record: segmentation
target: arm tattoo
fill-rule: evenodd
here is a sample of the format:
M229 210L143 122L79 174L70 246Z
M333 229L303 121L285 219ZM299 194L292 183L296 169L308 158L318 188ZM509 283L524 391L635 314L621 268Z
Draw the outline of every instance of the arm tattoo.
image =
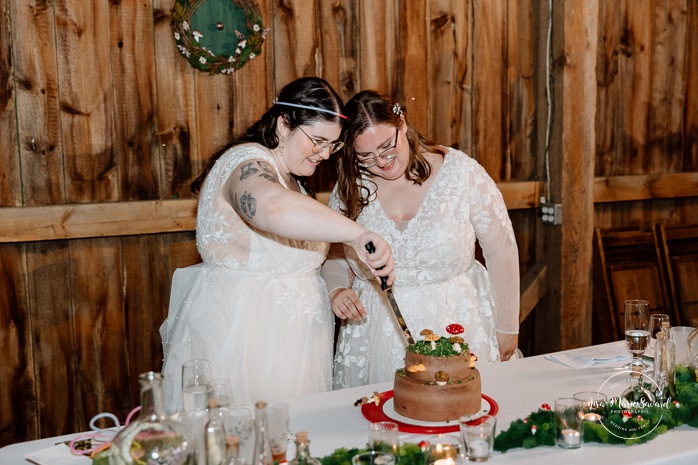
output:
M238 202L237 195L235 197L234 202L239 206L241 211L250 219L252 219L256 213L256 199L249 193L246 190Z
M279 183L278 178L275 172L271 168L268 163L258 161L258 166L264 171L258 175L272 182ZM254 171L257 172L257 170Z
M257 173L258 171L257 169L252 167L253 165L253 161L242 166L241 167L241 172L240 179L241 181Z
M240 175L239 180L242 181L256 175L269 181L278 184L279 180L277 174L268 163L261 161L256 161L257 167L254 162L246 163L240 167ZM255 216L257 208L257 201L249 192L245 190L240 198L237 194L233 194L232 202L235 209L243 214L250 220Z

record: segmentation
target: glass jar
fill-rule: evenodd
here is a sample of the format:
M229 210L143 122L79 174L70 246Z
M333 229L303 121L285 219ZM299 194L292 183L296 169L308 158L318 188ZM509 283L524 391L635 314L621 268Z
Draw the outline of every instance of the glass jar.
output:
M139 417L123 428L115 437L109 451L109 465L132 465L139 464L157 465L161 464L176 465L197 465L197 445L193 433L183 425L167 417L165 413L162 389L162 377L160 373L149 372L140 375L139 380L141 387L141 409Z

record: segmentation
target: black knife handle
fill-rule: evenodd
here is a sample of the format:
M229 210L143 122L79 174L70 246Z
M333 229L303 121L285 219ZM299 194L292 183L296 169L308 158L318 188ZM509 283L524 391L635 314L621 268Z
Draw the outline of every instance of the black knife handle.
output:
M371 254L375 253L375 247L371 240L367 243L366 243L365 247L368 253ZM388 286L387 285L387 279L389 279L385 276L381 276L383 277L380 277L381 285L381 290L386 290ZM381 270L383 267L377 269Z

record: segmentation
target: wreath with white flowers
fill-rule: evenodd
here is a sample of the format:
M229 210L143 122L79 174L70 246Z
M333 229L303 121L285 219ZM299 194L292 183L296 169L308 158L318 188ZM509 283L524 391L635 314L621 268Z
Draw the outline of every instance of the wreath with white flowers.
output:
M211 10L222 16L213 22L210 12L205 12L205 20L197 19L197 14L207 0L176 0L172 10L172 29L177 49L184 58L196 69L211 74L230 74L261 54L263 44L269 29L264 27L260 10L256 2L252 0L218 0L210 2ZM224 9L221 15L221 5Z

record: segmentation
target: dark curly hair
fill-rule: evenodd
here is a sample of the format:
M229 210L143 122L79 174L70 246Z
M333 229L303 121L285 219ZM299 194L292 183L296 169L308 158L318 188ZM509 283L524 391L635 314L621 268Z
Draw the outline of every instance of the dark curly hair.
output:
M277 123L279 115L283 117L288 127L292 130L301 125L305 125L316 122L321 122L341 125L344 120L335 114L304 108L284 106L275 103L263 114L261 118L246 130L242 135L223 147L218 149L211 157L205 169L191 184L191 191L198 194L205 179L215 163L229 148L244 143L253 142L258 143L270 149L278 147ZM337 93L325 80L315 77L305 77L293 81L284 87L279 94L277 101L297 104L329 110L339 114L343 113L343 102ZM296 177L306 190L311 191L305 178Z

